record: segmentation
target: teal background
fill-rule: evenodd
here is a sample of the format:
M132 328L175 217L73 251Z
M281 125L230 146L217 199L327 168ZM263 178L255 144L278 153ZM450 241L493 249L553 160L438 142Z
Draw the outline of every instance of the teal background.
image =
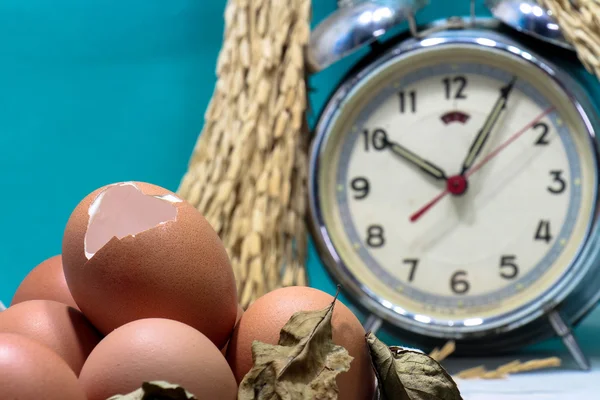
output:
M0 154L2 228L0 236L0 300L8 305L21 279L39 262L60 252L62 232L71 211L82 198L97 187L123 180L149 181L175 191L178 186L203 123L203 116L215 84L215 65L222 41L225 0L111 0L83 2L79 0L2 0L0 6ZM364 51L311 78L312 92L313 121L334 85ZM468 14L468 1L431 0L431 6L419 14L419 21L424 22L443 17ZM311 247L309 267L311 285L334 294L335 288ZM600 332L600 316L596 313L579 328L584 342L591 344L594 333ZM314 0L314 24L336 9L336 0ZM572 73L589 82L594 98L600 93L597 82L580 67L571 67ZM477 10L479 15L488 15L480 0Z

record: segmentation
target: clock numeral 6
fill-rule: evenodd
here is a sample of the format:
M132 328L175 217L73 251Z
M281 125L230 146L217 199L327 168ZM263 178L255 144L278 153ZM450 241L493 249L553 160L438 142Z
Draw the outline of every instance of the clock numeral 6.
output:
M375 129L372 133L367 129L363 130L365 151L368 152L372 146L373 150L379 151L383 150L387 147L388 139L387 132L382 129Z
M567 183L562 175L564 171L560 170L554 170L549 172L553 179L553 185L547 187L548 191L553 194L560 194L564 192L567 187Z
M353 199L360 200L365 199L369 195L370 191L370 184L367 178L363 177L357 177L351 181L351 186L352 190L356 192Z
M511 255L509 256L502 256L500 263L500 277L507 279L513 279L517 277L519 273L519 269L516 263L516 256Z
M461 270L454 273L451 278L450 285L452 291L456 294L466 294L470 289L470 284L466 279L467 275L466 271Z
M367 237L366 242L369 247L374 248L382 248L385 244L384 228L380 225L371 225L367 230Z

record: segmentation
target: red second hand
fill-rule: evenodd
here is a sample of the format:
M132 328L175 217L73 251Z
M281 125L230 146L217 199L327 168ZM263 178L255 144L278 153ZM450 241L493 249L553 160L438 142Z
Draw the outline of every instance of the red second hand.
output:
M411 216L410 219L411 222L415 222L424 214L431 208L437 204L440 200L450 193L447 189L445 191L439 194L432 200Z
M482 161L472 167L471 171L468 171L465 177L468 178L484 166L488 162L497 155L509 145L530 129L538 122L547 115L554 110L554 106L548 108L534 119L526 126L514 134L508 139L485 157ZM410 217L410 222L415 222L447 195L451 193L447 188L446 190L437 195L435 198L422 207Z

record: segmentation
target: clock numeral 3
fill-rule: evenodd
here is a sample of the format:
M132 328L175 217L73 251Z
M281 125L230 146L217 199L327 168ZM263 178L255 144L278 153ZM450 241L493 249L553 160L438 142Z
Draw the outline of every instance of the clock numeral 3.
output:
M447 100L454 99L465 99L468 97L463 93L466 87L468 82L466 77L462 76L457 76L453 78L446 78L442 81L445 87L445 95ZM456 84L457 88L456 93L455 91L454 97L452 94L453 84Z
M399 99L399 103L400 113L404 114L408 108L411 113L416 113L416 91L413 90L407 93L403 91L398 93Z
M384 228L380 225L371 225L367 231L367 238L366 242L369 247L374 248L382 248L385 244Z
M538 225L535 235L534 239L544 241L548 244L552 239L550 221L545 220L541 220Z
M470 289L470 283L466 280L467 272L462 270L454 273L451 278L450 285L452 291L456 294L466 294Z
M403 263L408 265L410 266L410 270L408 280L409 282L413 282L418 264L419 264L419 260L417 259L406 259L402 261L404 262Z
M387 132L382 129L375 129L371 135L368 129L363 130L364 142L364 146L366 152L370 151L371 146L374 150L379 151L383 150L387 147L388 139Z
M353 179L351 183L351 187L356 193L353 198L357 200L362 200L368 196L370 192L370 184L366 177L358 177Z
M500 263L500 277L507 279L513 279L517 277L519 272L519 269L516 263L516 256L511 255L509 256L502 256Z
M535 143L535 145L548 145L549 143L547 136L549 132L549 127L546 123L542 122L541 122L534 124L533 129L537 131L541 131L541 133Z
M550 193L555 194L560 194L564 192L567 187L567 183L563 177L562 175L564 171L560 170L552 170L554 171L550 171L550 174L553 178L553 187L552 185L547 187L547 189Z

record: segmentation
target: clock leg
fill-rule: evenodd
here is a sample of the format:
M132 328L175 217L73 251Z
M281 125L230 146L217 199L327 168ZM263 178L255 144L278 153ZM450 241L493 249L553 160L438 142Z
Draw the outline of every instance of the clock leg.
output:
M372 314L371 313L363 325L364 328L367 333L371 331L375 335L380 328L381 328L383 320L378 317Z
M549 311L548 318L550 323L556 333L561 339L581 369L587 371L591 369L591 364L581 349L572 332L571 328L567 325L560 315L556 310Z

